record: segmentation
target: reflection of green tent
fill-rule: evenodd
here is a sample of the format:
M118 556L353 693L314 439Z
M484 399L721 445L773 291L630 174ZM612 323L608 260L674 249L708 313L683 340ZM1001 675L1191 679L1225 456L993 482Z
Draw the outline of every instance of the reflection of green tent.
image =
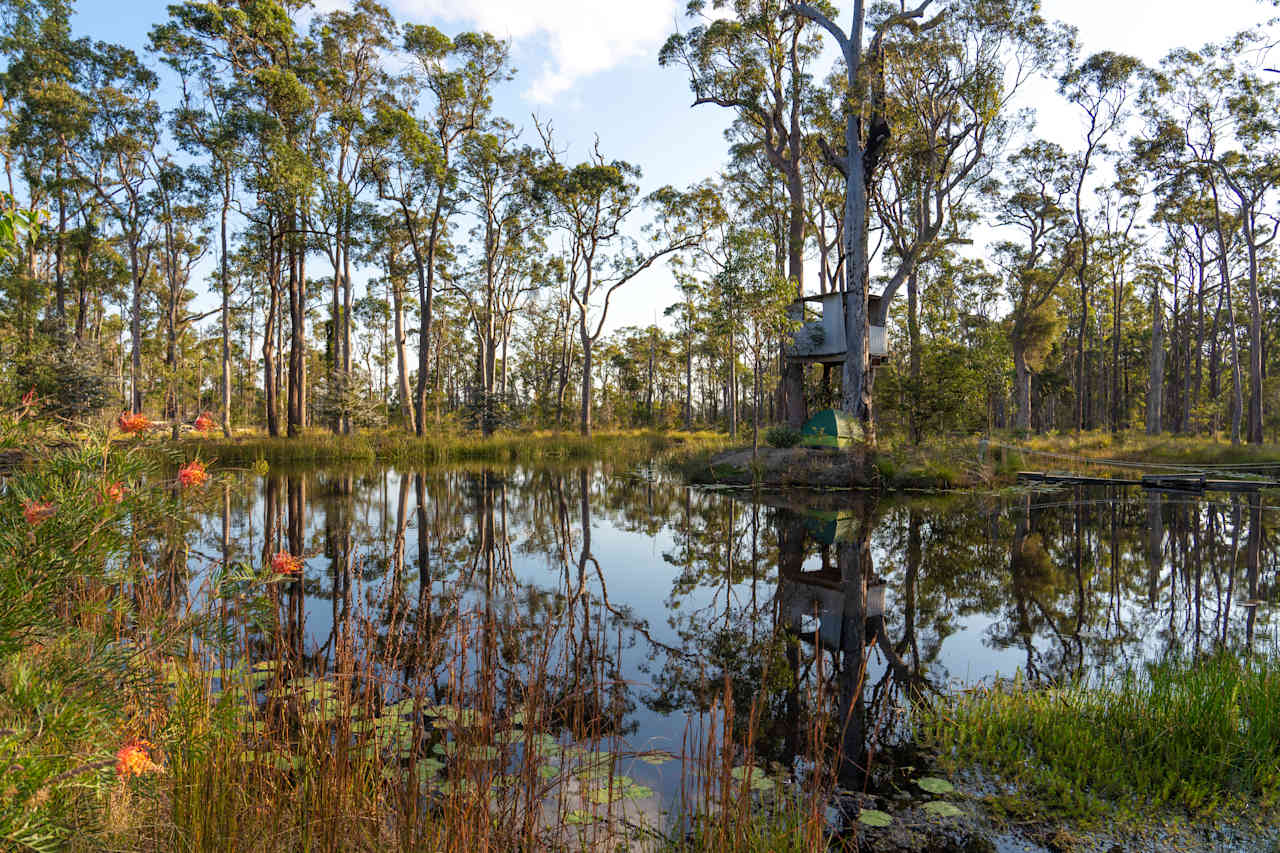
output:
M826 409L816 413L803 425L801 442L803 446L841 448L849 447L862 440L861 428L855 417L832 409Z
M830 545L838 541L847 542L854 541L856 536L856 518L851 514L840 514L835 512L814 511L805 514L804 522L807 531L815 541L823 545Z

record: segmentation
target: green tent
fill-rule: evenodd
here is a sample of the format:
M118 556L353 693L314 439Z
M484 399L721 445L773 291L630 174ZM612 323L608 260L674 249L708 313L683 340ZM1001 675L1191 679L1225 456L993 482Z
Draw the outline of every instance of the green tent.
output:
M847 448L862 441L862 432L857 420L852 416L830 408L816 413L803 425L801 442L802 446L815 447Z
M851 513L842 513L826 511L810 511L804 513L804 521L807 533L821 545L830 545L836 542L852 542L856 540L857 528L856 529L857 518Z

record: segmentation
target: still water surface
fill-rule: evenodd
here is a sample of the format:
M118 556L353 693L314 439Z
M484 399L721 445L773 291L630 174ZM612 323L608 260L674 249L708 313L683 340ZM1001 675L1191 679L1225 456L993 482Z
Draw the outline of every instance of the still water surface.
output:
M299 470L244 477L192 527L187 539L192 595L219 565L264 565L277 550L305 556L303 579L281 586L283 620L274 633L248 628L250 656L292 655L297 667L315 676L359 662L386 683L388 701L408 684L427 680L427 693L457 689L457 682L486 672L497 685L492 707L517 702L538 668L550 696L590 695L563 724L617 739L635 750L687 751L692 733L730 687L740 718L757 709L759 760L793 768L805 748L802 732L823 713L861 721L848 736L865 742L902 738L912 696L1018 675L1036 683L1092 678L1171 653L1274 647L1278 510L1254 494L1213 499L1086 487L993 496L887 499L855 494L813 497L703 491L649 470L616 469L606 462L579 468ZM627 771L670 803L680 790L679 765L637 765ZM414 655L426 636L453 647L453 663L430 670ZM851 661L868 660L865 681L854 677Z

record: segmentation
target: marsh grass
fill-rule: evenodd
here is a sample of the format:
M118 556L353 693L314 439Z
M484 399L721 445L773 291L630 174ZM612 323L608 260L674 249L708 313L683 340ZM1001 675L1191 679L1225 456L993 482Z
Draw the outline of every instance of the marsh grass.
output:
M149 444L161 452L188 456L197 452L222 464L248 466L261 459L271 464L286 463L395 462L430 466L463 463L507 464L568 462L607 459L645 461L673 451L688 452L701 448L721 446L725 440L721 434L712 432L604 431L586 437L574 432L539 431L501 432L487 437L474 433L442 431L420 438L396 432L368 432L342 437L327 431L312 430L293 438L243 434L230 439L189 437L174 443L149 439Z
M1100 816L1115 804L1141 812L1176 806L1204 816L1226 806L1275 807L1280 790L1280 672L1269 658L1240 658L1226 651L1196 661L1170 660L1122 673L1109 682L1038 689L1018 679L957 694L918 716L917 733L938 749L944 761L954 766L983 765L1025 790L1032 799L1054 811L1077 816Z
M1233 466L1266 468L1280 465L1280 446L1273 443L1232 445L1228 439L1218 435L1208 436L1161 435L1149 436L1142 432L1128 431L1115 434L1102 430L1085 432L1017 437L1008 435L994 440L1027 448L1026 464L1038 468L1066 468L1072 464L1093 465L1097 471L1117 475L1116 468L1103 463L1110 461L1146 465L1157 468L1163 465L1197 467Z

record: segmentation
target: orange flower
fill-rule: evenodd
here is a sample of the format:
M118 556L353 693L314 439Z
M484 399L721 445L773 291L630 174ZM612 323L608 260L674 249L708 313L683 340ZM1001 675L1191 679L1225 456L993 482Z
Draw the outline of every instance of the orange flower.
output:
M23 506L23 514L27 523L32 526L36 526L45 520L53 516L56 510L55 505L51 503L32 500L27 500Z
M194 430L201 432L207 432L215 428L215 422L209 412L202 412L196 419L194 423Z
M98 503L119 503L123 500L126 489L119 481L104 483L98 498Z
M122 413L119 417L117 422L120 429L127 434L137 433L145 431L151 427L151 423L145 414L139 413Z
M118 777L123 781L131 776L138 776L148 772L157 772L163 768L151 758L155 748L147 739L133 738L122 746L116 753L116 763L115 770Z
M271 564L273 571L283 574L297 574L301 572L303 563L301 558L292 555L287 552L282 551L277 553L272 557Z
M193 460L179 470L178 477L180 483L182 487L201 486L208 478L207 470L204 464L198 460Z

